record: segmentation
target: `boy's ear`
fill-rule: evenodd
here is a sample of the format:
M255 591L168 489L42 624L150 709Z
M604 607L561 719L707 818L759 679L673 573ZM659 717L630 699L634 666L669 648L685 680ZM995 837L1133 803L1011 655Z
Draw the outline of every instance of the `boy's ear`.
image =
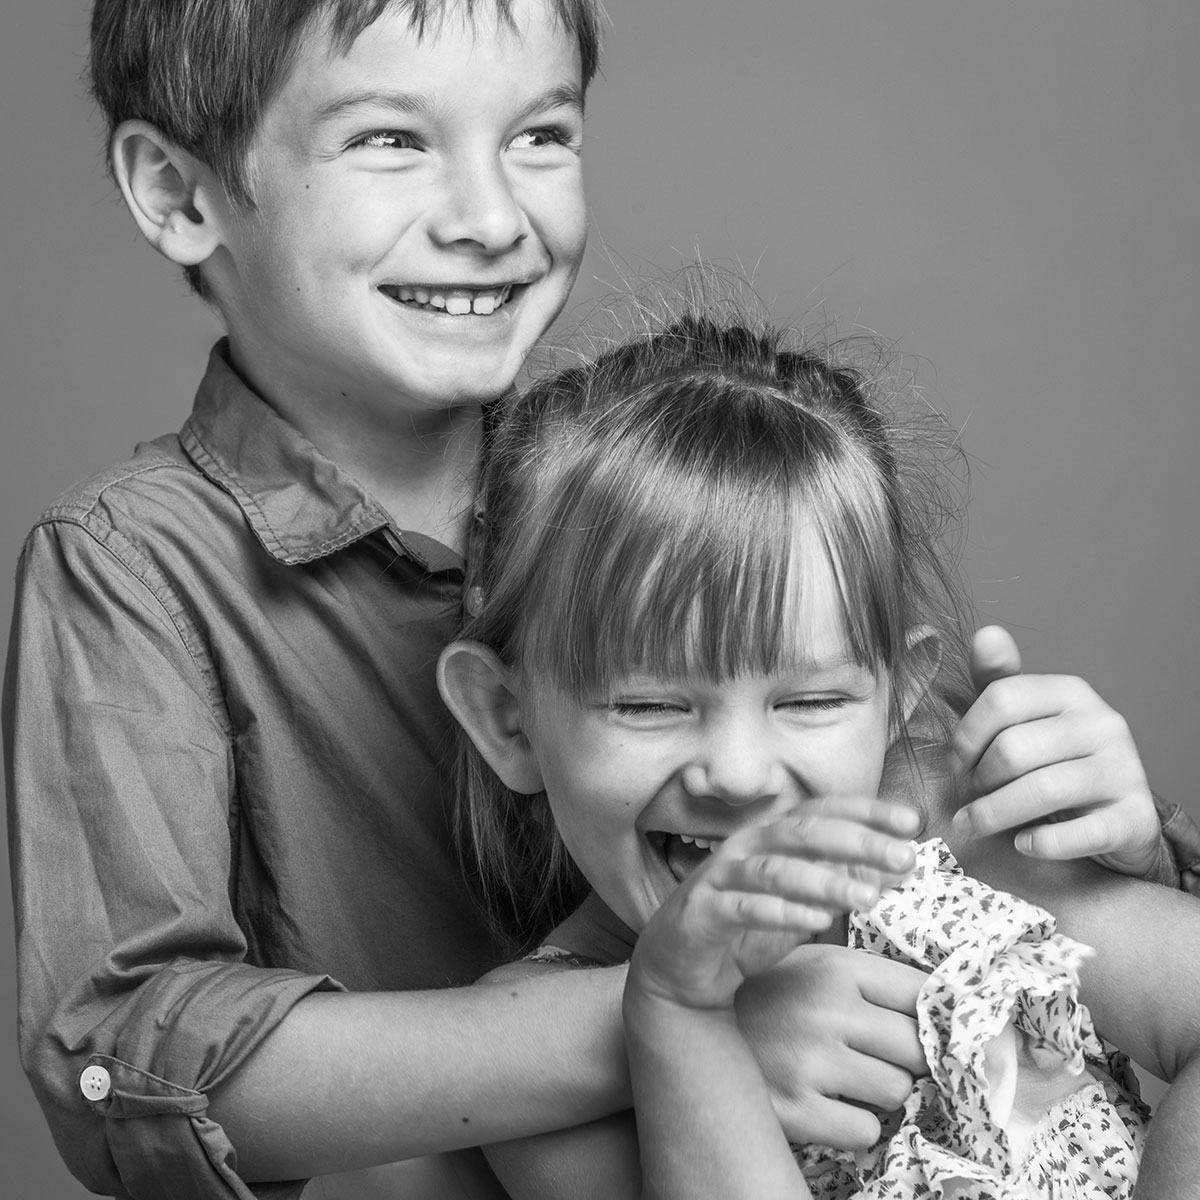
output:
M911 718L915 710L930 688L940 668L942 655L941 640L932 626L923 625L910 630L906 639L906 668L903 694L899 698L901 712L905 723Z
M459 639L446 648L440 656L437 672L438 686L445 703L481 754L504 784L513 792L532 795L544 790L540 767L533 749L522 729L520 709L512 675L492 650L476 642Z
M228 203L214 173L197 159L174 145L155 126L143 121L132 120L121 123L115 131L110 148L112 170L127 205L147 240L163 255L180 266L196 266L208 259L221 243L220 215Z

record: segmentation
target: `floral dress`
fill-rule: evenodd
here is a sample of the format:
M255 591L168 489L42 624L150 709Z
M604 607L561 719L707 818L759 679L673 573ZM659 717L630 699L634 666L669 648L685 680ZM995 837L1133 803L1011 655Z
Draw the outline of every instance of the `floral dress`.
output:
M1078 969L1091 950L1056 933L1053 917L1042 909L966 876L941 840L920 844L916 870L901 885L886 892L873 909L850 917L849 945L903 961L931 972L918 1000L918 1024L931 1075L916 1082L902 1111L886 1123L882 1139L868 1151L857 1156L821 1147L797 1148L796 1157L817 1200L844 1200L849 1197L955 1200L1091 1200L1131 1197L1149 1114L1126 1056L1105 1051L1077 994Z

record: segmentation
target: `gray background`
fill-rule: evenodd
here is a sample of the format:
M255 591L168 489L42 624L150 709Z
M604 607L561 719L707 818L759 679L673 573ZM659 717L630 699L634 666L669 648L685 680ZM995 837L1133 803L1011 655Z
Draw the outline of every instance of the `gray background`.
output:
M1196 378L1200 304L1200 154L1200 7L1192 0L840 0L808 5L792 0L607 0L613 23L603 75L592 92L587 152L593 240L576 298L586 303L624 274L678 266L697 252L753 276L758 292L782 320L827 313L878 331L919 362L918 380L960 426L974 461L968 574L981 615L1015 631L1032 669L1081 672L1131 721L1155 787L1200 814L1190 755L1200 709L1197 613L1200 416ZM136 440L179 427L217 327L164 263L142 244L103 175L99 133L80 84L88 16L85 0L14 0L0 17L0 120L3 124L4 427L0 439L0 620L7 628L12 568L24 531L63 486L126 455ZM15 1057L15 987L0 988L0 1085L10 1195L81 1197L57 1159Z

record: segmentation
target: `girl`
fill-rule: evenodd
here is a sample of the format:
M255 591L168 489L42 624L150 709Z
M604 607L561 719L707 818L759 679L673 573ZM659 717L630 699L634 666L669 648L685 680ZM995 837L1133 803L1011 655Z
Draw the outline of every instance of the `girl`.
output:
M474 540L465 634L441 658L442 693L474 744L465 764L466 816L488 902L547 924L578 899L585 882L637 936L623 1003L646 1195L804 1196L810 1179L819 1195L1130 1195L1146 1119L1120 1058L1107 1058L1076 998L1076 983L1104 1035L1174 1083L1147 1147L1141 1195L1188 1195L1200 1157L1197 1135L1200 963L1180 963L1173 949L1200 928L1194 901L1078 862L1050 867L1015 854L1007 838L969 839L953 827L941 751L967 702L964 606L939 541L948 506L929 462L930 422L878 400L863 377L815 353L786 350L775 336L692 317L543 383L510 406L492 432ZM734 1014L736 994L812 939L875 949L931 971L917 1007L932 1077L919 1083L877 1147L858 1162L816 1149L792 1155ZM912 774L922 815L875 799L885 772ZM598 1191L611 1197L639 1186L617 1139ZM917 853L901 840L922 826ZM1003 885L1049 910L991 889Z

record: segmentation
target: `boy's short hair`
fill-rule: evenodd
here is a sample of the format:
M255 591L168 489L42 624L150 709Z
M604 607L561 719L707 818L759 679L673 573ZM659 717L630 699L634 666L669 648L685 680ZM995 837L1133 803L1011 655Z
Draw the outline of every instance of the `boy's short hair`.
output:
M304 35L322 20L337 44L347 49L362 31L389 10L405 13L419 36L436 29L450 7L462 8L469 20L488 3L503 22L513 23L512 0L96 0L92 15L89 71L92 96L107 119L108 137L125 120L143 120L155 126L167 139L211 168L233 202L253 206L245 174L246 157L264 109L288 75ZM602 13L600 0L548 0L555 17L579 45L583 87L587 87L598 67ZM185 272L193 289L205 295L198 267Z

